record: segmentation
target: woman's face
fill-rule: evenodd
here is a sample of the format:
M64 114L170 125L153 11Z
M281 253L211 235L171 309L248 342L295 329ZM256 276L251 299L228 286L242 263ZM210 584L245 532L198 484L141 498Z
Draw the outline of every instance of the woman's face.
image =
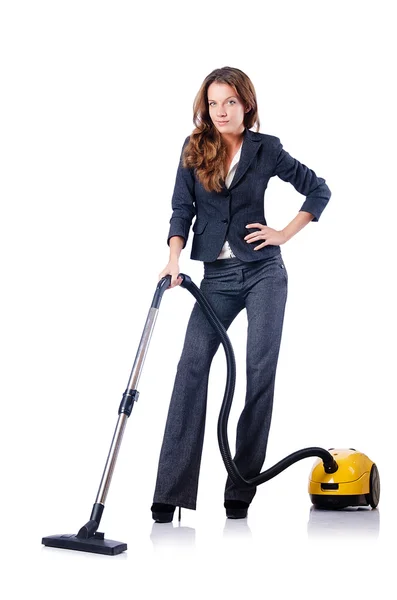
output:
M236 93L234 89L229 84L217 82L212 82L207 89L208 107L210 118L220 133L225 134L239 134L243 132L245 127L243 123L245 112L248 112L249 108L244 106L241 99Z

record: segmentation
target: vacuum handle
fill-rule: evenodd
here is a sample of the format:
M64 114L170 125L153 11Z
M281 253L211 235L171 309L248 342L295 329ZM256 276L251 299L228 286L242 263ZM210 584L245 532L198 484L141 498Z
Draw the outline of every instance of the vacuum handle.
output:
M172 278L171 275L166 275L166 276L159 280L153 299L152 303L151 308L155 308L158 309L163 295L166 290L169 286L171 282Z
M171 276L167 275L158 282L155 294L150 308L148 314L127 386L122 399L119 409L119 415L111 446L94 506L104 506L120 448L127 421L132 411L133 405L138 399L139 393L137 390L139 380L152 334L156 321L160 303L165 290L169 287L171 280ZM95 519L91 516L90 521L80 530L79 535L88 535L87 531L92 535L92 526L98 527L100 519Z
M169 274L159 280L148 314L138 349L136 356L129 379L125 393L130 393L137 389L138 383L143 366L147 351L158 314L160 304L164 293L169 288L172 278ZM177 275L182 278L181 286L189 277L183 274Z

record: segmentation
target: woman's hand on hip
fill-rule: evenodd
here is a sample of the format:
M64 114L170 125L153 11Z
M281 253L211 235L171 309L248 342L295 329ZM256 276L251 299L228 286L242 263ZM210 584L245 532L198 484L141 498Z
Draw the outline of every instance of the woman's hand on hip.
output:
M286 236L285 236L283 231L279 231L259 223L252 223L247 225L246 224L246 228L259 228L260 231L253 232L244 237L244 239L247 243L251 243L261 241L259 240L264 240L263 242L253 248L255 251L269 245L274 245L276 246L284 244L287 240Z

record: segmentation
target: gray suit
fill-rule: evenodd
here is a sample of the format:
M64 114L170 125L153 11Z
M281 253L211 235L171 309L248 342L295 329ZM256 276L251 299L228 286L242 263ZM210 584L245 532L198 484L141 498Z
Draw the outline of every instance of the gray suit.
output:
M173 211L168 239L174 235L181 235L187 241L192 220L196 214L191 259L204 261L204 277L199 287L226 329L245 307L248 319L246 365L247 388L244 407L237 424L236 451L233 459L244 478L252 478L260 473L265 457L271 420L276 373L287 295L288 277L279 246L268 246L256 251L242 239L247 233L246 224L257 222L266 224L263 207L265 190L270 177L276 175L289 182L301 193L307 195L301 209L312 213L317 221L331 195L325 180L316 176L314 172L284 151L278 138L246 130L239 163L231 185L218 193L207 193L189 169L183 169L179 163L172 203ZM211 362L221 341L196 301L191 313L178 366L166 423L159 461L156 485L153 501L192 509L196 509L199 475L204 436L208 381ZM251 502L256 493L256 486L239 490L227 476L224 490L224 499ZM217 260L226 237L236 257ZM218 492L214 488L214 500Z

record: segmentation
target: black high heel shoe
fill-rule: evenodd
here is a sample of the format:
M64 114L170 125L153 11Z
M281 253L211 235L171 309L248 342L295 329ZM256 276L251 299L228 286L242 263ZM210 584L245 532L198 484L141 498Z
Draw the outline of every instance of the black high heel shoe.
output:
M226 516L230 518L246 518L247 514L249 503L243 501L237 500L225 500L224 505L226 509Z
M176 506L170 504L162 503L153 503L151 507L152 517L156 522L161 523L165 523L172 522ZM178 520L181 521L181 507L179 507L179 513Z

